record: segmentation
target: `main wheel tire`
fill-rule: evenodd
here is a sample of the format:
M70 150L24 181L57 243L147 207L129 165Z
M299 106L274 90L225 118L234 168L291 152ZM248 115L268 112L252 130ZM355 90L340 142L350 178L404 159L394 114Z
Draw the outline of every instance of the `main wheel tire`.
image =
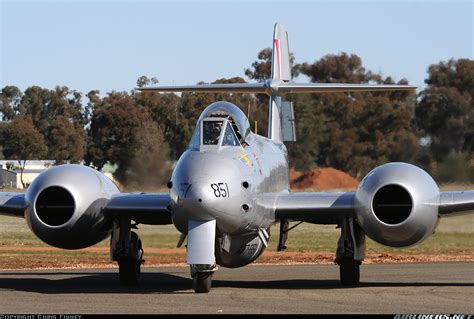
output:
M139 280L141 269L141 262L131 259L127 258L118 261L119 268L120 280L121 284L126 286L137 285Z
M195 292L198 293L207 293L211 290L213 273L211 272L199 272L201 273L196 273L193 278L193 287Z
M358 286L360 282L360 262L355 260L349 259L343 259L339 261L340 273L340 280L342 285L345 286Z

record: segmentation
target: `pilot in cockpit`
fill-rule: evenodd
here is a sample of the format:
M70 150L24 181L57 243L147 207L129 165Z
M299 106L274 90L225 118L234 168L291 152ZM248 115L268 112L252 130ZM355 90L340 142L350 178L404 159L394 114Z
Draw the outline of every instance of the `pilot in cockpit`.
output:
M224 121L204 121L203 124L203 144L206 145L216 145L218 144L220 135L222 130L223 122Z
M210 120L204 120L202 128L203 136L202 141L203 145L218 145L220 138L221 134L224 133L222 139L222 146L240 146L239 142L233 129L231 123L226 120L219 120L214 119ZM225 125L225 131L223 128Z

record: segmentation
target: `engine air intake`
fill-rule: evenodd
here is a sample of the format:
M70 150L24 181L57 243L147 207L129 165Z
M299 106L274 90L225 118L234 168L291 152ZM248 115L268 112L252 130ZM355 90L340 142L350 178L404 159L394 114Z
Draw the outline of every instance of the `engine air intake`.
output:
M413 207L412 199L408 191L402 186L392 184L381 187L376 193L373 199L372 208L375 215L379 220L387 224L395 225L405 221L409 216Z
M38 195L35 206L36 213L39 219L46 224L52 226L57 226L62 225L69 221L73 215L75 208L75 203L71 194L65 189L61 187L53 186L45 189Z

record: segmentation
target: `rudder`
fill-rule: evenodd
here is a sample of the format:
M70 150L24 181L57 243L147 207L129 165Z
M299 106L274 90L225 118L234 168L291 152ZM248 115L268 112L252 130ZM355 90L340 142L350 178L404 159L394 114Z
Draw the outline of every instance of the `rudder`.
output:
M288 37L287 33L284 27L276 22L274 29L273 45L272 58L272 79L281 80L287 82L291 80L291 72L290 59Z

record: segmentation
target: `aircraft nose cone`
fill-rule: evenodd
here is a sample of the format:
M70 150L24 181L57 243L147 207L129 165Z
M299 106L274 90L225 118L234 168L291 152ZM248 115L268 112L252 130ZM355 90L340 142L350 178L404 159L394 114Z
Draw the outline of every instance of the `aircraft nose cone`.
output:
M217 218L214 208L216 204L216 197L212 194L212 190L209 183L192 183L189 188L185 194L185 197L181 200L183 209L185 209L188 213L190 218L202 220L208 220Z
M173 188L172 192L176 194L173 212L175 225L177 224L187 225L187 220L191 219L200 220L207 220L216 219L220 223L230 223L242 213L241 209L243 198L241 193L242 183L239 168L234 159L221 156L217 154L205 154L197 152L191 152L195 154L185 155L180 161L175 169L173 177Z

